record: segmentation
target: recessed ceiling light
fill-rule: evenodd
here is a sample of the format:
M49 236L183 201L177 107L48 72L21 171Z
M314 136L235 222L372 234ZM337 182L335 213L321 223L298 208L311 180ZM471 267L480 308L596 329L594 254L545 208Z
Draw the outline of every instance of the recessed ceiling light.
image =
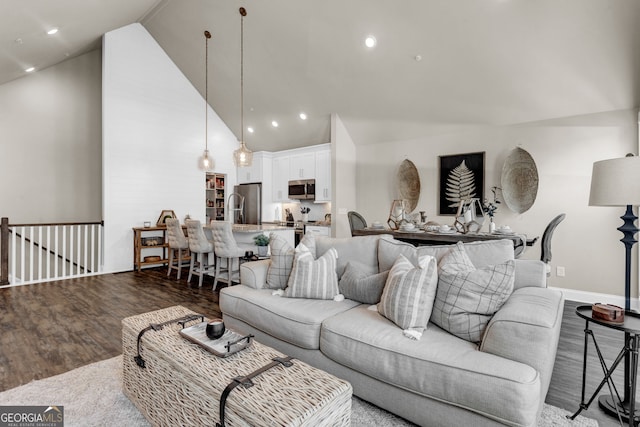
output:
M247 131L250 133L254 133L254 128L252 127L247 127Z
M376 46L377 42L376 38L374 36L370 35L365 38L365 46L369 48L372 48Z
M305 120L307 119L307 115L303 112L302 111L299 115L300 119Z
M26 68L25 71L25 72L29 73L35 71L35 67L28 67L30 68Z
M53 28L47 31L48 36L49 35L52 35L56 34L59 30L58 28Z
M274 120L274 121L271 122L272 126L277 128L278 126L278 122Z

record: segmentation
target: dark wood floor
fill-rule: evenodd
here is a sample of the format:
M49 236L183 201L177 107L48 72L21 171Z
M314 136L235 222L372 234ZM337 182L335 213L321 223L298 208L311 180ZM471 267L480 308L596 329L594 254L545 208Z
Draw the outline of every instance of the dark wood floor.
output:
M34 380L49 377L91 363L113 357L122 353L121 332L121 320L126 317L175 305L182 305L209 317L219 317L218 292L212 292L212 280L205 278L202 288L197 288L197 277L192 280L194 284L188 285L184 276L181 281L175 280L175 271L169 280L166 276L166 269L153 269L140 272L112 274L0 289L0 390L5 390Z
M121 320L126 317L179 304L210 317L219 316L218 293L212 291L212 280L207 277L202 288L187 284L184 277L178 282L174 275L168 280L165 269L150 269L139 272L131 272L0 289L0 391L57 374L91 363L113 357L121 353ZM573 412L579 407L584 333L584 322L575 315L575 309L580 303L566 301L558 353L546 402ZM612 361L622 345L624 335L596 325L594 332L607 361ZM617 423L602 412L595 401L588 411L582 412L585 416L597 419L602 427L613 426ZM594 391L601 377L600 365L595 357L590 357L588 390ZM589 344L589 351L595 356L593 345ZM621 385L622 373L615 377Z

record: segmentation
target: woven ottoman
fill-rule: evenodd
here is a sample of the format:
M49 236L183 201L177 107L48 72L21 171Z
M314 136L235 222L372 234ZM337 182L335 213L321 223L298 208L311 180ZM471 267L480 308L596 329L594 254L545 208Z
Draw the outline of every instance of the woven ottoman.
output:
M250 374L284 355L271 348L254 341L249 347L225 358L219 357L180 336L179 332L182 327L176 323L166 325L162 329L145 332L140 341L140 356L144 359L145 367L140 367L133 359L138 353L137 342L139 333L148 326L176 319L195 312L181 306L168 308L127 318L122 321L123 359L123 389L125 394L153 425L164 426L174 425L189 426L215 425L220 422L220 396L234 378ZM252 387L236 386L228 396L225 408L225 426L350 426L352 388L349 383L293 358L291 367L275 366L252 379Z

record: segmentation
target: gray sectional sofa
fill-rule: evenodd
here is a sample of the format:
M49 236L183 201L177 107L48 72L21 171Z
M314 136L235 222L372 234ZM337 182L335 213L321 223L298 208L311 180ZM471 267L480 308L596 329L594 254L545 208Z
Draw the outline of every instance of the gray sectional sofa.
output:
M547 392L554 364L563 311L563 298L560 292L546 288L546 271L542 261L516 260L514 290L506 302L491 319L479 344L466 341L429 322L420 340L407 339L400 328L367 305L348 299L342 301L289 298L273 295L273 289L265 289L269 260L242 264L241 284L220 290L220 307L227 327L254 334L258 341L346 380L352 384L355 395L415 423L425 426L535 426ZM452 246L423 246L416 248L387 236L366 236L343 239L317 237L315 243L317 257L332 247L338 251L337 275L341 276L348 262L365 263L374 271L388 269L400 252L414 261L418 255L429 254L440 260ZM511 240L465 243L464 248L476 268L499 263L514 258Z

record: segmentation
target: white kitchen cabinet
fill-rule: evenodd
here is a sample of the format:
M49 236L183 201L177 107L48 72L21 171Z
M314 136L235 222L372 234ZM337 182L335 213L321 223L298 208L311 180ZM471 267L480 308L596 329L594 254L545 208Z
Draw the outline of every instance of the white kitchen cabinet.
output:
M315 155L315 181L316 179L315 188L316 193L315 202L330 202L332 197L331 186L332 188L331 175L331 151L328 149L319 150Z
M272 181L272 196L274 202L289 202L288 193L288 185L290 170L290 156L275 156L272 162L273 166Z
M263 157L262 153L258 152L253 154L253 160L251 166L237 168L237 180L238 184L247 183L254 183L263 181Z
M311 153L294 154L290 156L289 180L311 179L315 178L315 152L309 152Z

